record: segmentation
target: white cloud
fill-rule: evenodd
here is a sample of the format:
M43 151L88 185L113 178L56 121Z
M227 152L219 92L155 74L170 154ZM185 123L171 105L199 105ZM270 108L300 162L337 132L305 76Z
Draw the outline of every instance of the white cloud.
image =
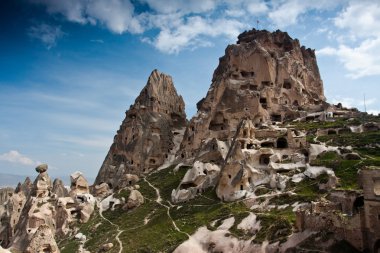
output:
M351 1L349 5L342 11L338 15L334 20L334 24L339 28L348 30L350 34L356 37L380 36L380 1L363 0L365 1Z
M240 17L254 15L258 18L258 16L267 13L269 10L268 2L267 1L259 0L236 0L232 1L225 1L225 3L227 7L225 11L228 16L235 17Z
M32 2L42 4L46 6L48 12L52 14L60 14L67 18L70 21L82 24L90 24L95 25L98 23L102 24L113 32L120 34L127 31L133 33L142 33L144 30L138 19L134 14L134 7L129 0L98 0L94 1L80 0L67 0L63 1L59 0L31 0Z
M299 21L299 16L304 14L311 10L328 10L334 8L345 1L343 0L332 1L330 0L308 1L300 0L281 0L283 1L273 2L272 1L273 7L268 16L274 23L278 27L283 28L295 24Z
M133 33L142 33L144 30L139 21L134 15L134 7L129 0L101 0L97 1L91 1L87 2L86 14L96 22L96 21L101 23L108 27L112 31L120 34L126 31Z
M380 54L380 2L376 1L365 0L363 1L350 1L346 8L343 9L333 20L336 27L343 30L343 34L336 36L339 46L335 48L331 47L326 47L316 52L320 55L336 56L338 59L349 72L348 76L352 78L357 78L375 75L380 75L380 58L378 57Z
M28 157L22 154L15 150L12 150L6 153L0 154L0 160L3 161L7 161L7 162L19 164L29 166L36 166L42 162L35 161Z
M352 78L358 78L366 76L376 75L380 75L380 58L378 57L380 54L380 37L375 39L368 39L362 42L359 46L355 47L350 47L345 45L341 45L337 48L327 47L317 51L317 55L337 56L339 60L349 72L348 76Z
M201 13L211 11L215 9L219 1L213 0L140 0L141 2L146 3L154 10L159 13L163 13L165 14L179 12L183 14L192 13Z
M173 29L163 28L154 40L147 39L143 40L152 44L161 51L168 53L176 53L185 48L191 48L191 49L203 46L209 46L212 44L204 37L211 37L224 36L233 40L237 36L246 25L238 21L223 18L214 20L203 18L199 16L193 16L188 18L182 23Z
M54 26L46 24L40 24L30 27L28 30L28 34L31 38L39 40L46 45L47 49L49 49L55 46L57 42L57 40L63 36L64 36L64 31L63 33L60 26Z
M368 115L369 114L378 115L380 114L380 110L375 110L369 109L371 110L367 110Z
M260 0L251 1L245 0L236 1L232 2L223 0L141 0L133 4L145 4L151 8L138 14L130 0L67 0L63 1L59 0L30 0L31 2L42 4L46 6L48 12L52 14L60 14L70 21L82 24L91 24L93 25L102 24L111 31L120 34L125 32L136 33L143 33L148 30L154 29L158 29L158 35L143 38L142 41L148 42L161 51L167 53L177 53L183 49L193 49L197 47L209 46L213 44L206 38L221 36L231 38L235 38L241 32L243 28L249 27L247 18L237 19L227 18L228 14L221 15L217 14L218 7L230 9L229 8L241 9L240 14L236 13L234 15L245 16L262 13L268 10L267 2Z

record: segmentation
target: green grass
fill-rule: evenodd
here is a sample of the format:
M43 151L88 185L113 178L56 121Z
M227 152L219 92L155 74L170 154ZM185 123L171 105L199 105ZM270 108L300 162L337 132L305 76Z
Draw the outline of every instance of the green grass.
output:
M322 136L318 137L318 140L324 142L328 143L329 145L338 146L350 146L358 148L368 147L366 146L371 145L380 144L380 131L376 131L374 132L352 133L341 134L337 135L332 135Z
M346 160L342 159L339 155L334 152L326 152L318 157L317 159L311 162L311 165L316 166L324 166L333 170L335 174L339 179L339 184L340 184L339 188L351 190L354 189L359 189L358 180L358 170L366 165L363 161L357 160Z
M361 123L357 122L348 121L345 119L337 119L334 121L326 121L316 122L312 121L298 122L291 122L290 124L295 127L295 128L300 130L315 131L319 129L337 128L341 128L346 126L349 125L358 125Z
M155 202L156 193L144 180L139 181L140 191L146 199L144 204L130 211L125 211L119 208L113 211L107 211L103 213L106 218L118 225L124 232L119 236L123 243L124 252L172 252L179 244L188 239L186 235L175 230L173 225L167 214L167 210ZM180 230L192 235L199 227L206 226L215 220L224 220L232 215L235 216L236 221L231 233L238 237L246 238L244 234L236 227L244 217L248 215L249 209L241 202L222 203L217 197L214 189L210 188L195 198L185 203L179 204L180 208L175 207L170 210L170 215L176 223ZM96 252L103 243L113 242L114 248L109 252L118 252L119 248L118 244L115 240L116 232L116 228L103 220L95 213L89 223L80 225L80 231L86 235L89 240L84 246L92 252ZM150 175L146 178L150 183L159 189L163 199L163 203L169 205L172 189L176 189L189 167L181 167L178 172L173 172L173 167L171 167ZM117 194L117 197L126 197L130 192L123 190ZM144 225L144 218L149 217L149 222ZM70 245L65 247L70 249L76 245ZM102 224L95 228L98 223Z
M292 228L295 221L295 214L291 208L280 209L274 209L268 212L264 213L258 214L258 219L260 220L260 224L261 228L253 241L255 243L261 243L265 240L268 240L270 242L279 241L284 242L288 236L292 233Z
M77 252L77 251L79 247L79 242L74 239L70 239L72 240L66 240L60 243L59 246L59 248L62 250L59 252L64 253L70 253Z

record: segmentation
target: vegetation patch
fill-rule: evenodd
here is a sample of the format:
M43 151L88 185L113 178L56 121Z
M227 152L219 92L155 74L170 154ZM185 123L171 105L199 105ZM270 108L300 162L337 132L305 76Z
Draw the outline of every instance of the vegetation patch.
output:
M258 218L260 222L261 229L257 233L255 239L252 241L255 243L261 243L266 240L272 243L272 242L279 241L284 242L287 238L292 232L292 228L295 221L295 215L291 208L284 209L274 209L268 212L264 213L258 214Z
M316 166L324 166L333 170L335 174L339 179L340 188L345 189L359 189L358 180L358 170L366 164L362 161L358 160L344 160L338 155L334 152L328 152L323 154L315 160L311 162L311 165Z

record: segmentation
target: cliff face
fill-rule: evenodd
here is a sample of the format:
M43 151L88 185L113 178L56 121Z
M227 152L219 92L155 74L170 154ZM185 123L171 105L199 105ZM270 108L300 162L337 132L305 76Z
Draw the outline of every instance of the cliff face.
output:
M178 155L187 158L196 155L202 145L202 141L208 138L216 138L220 140L225 140L233 136L239 122L244 118L251 120L256 127L264 123L269 124L302 116L311 111L319 111L326 105L323 93L323 85L319 72L314 51L300 46L299 41L291 38L286 32L277 31L272 33L253 29L239 35L237 44L229 45L225 52L225 56L221 57L219 65L214 73L211 86L205 98L197 103L198 113L191 121L187 130Z
M95 184L107 183L113 188L117 186L121 187L131 183L130 178L134 175L139 175L148 173L156 169L165 162L173 159L177 150L175 143L177 139L182 137L180 130L186 126L186 121L185 106L182 97L178 95L171 77L155 70L151 74L146 85L128 111L116 135L108 153L96 179Z

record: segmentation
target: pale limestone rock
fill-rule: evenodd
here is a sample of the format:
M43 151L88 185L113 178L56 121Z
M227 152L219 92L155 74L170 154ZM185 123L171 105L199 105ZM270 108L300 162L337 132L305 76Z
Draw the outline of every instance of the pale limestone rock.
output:
M219 166L209 163L204 163L196 161L191 169L187 171L185 175L177 189L173 190L172 195L172 201L176 203L194 198L198 194L202 192L209 187L216 184L216 180L217 180L219 176L220 170Z
M26 202L26 198L23 192L22 191L13 194L4 205L4 208L1 214L0 221L0 239L2 247L8 248L12 243L14 239L16 228L22 214L22 211Z
M131 191L126 204L123 207L124 210L128 210L133 209L139 206L144 203L144 198L142 194L137 190L133 190Z
M0 245L0 253L10 253L12 252L6 249L3 249Z
M70 224L77 222L87 222L94 210L95 199L92 195L88 193L88 183L80 173L74 173L71 177L72 181L71 196L70 198L61 180L55 180L53 187L50 178L44 168L38 168L39 174L31 187L28 178L23 185L19 184L17 191L7 202L1 218L0 235L2 246L11 247L17 251L24 252L59 252L54 239L54 235L59 237L66 235L71 231ZM23 192L28 192L26 197ZM32 190L30 194L28 188Z
M242 220L241 223L238 224L237 228L253 234L260 230L261 228L260 223L261 223L258 219L257 221L257 216L253 213L249 213L249 215Z
M1 188L0 191L0 205L2 205L11 197L15 190L13 188L7 187L5 188Z
M69 194L62 181L63 180L57 179L55 179L53 183L52 193L55 194L56 198L66 197L70 195Z
M94 196L98 197L98 198L102 199L106 197L112 193L112 189L111 191L107 183L102 183L102 184L94 186L92 191L93 191Z
M178 133L186 124L186 115L184 110L185 106L182 97L178 95L171 77L155 70L151 74L146 85L137 98L134 103L126 113L126 116L121 125L96 179L95 184L107 183L112 188L122 188L135 181L130 179L125 175L130 174L139 176L157 169L174 155L175 143L175 137Z
M103 252L107 252L112 249L114 245L111 243L105 243L107 244L103 244L100 249L102 253Z
M40 225L42 226L39 226L36 232L33 236L25 252L28 253L42 253L46 252L55 253L59 253L60 251L54 238L54 233L53 235L52 231L49 226L45 225Z
M70 197L74 197L79 194L88 194L89 192L89 185L87 181L81 172L77 171L70 175L71 183Z
M39 170L41 171L35 180L33 184L32 193L32 195L36 197L41 198L49 197L51 193L52 187L52 183L51 179L48 175L46 170Z

